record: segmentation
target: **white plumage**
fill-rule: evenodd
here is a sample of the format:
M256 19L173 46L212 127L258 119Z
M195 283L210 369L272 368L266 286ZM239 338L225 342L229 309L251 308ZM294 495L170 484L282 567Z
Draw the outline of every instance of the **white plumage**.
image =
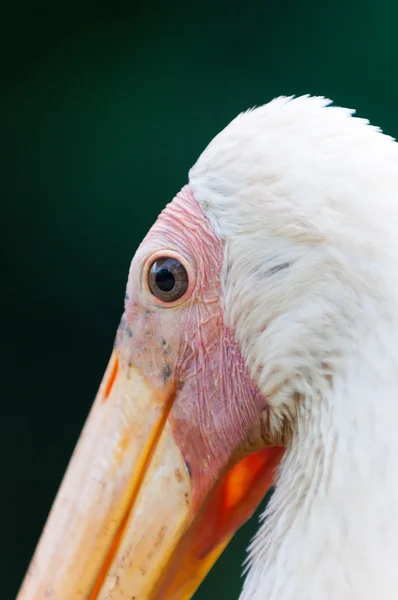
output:
M326 99L305 97L295 99L281 98L238 117L210 143L190 173L190 185L218 234L225 240L224 295L225 322L235 328L236 336L250 373L271 405L273 436L284 436L287 447L273 498L250 550L250 570L242 593L241 600L396 600L398 592L398 144L362 119L352 118L352 111L330 106Z

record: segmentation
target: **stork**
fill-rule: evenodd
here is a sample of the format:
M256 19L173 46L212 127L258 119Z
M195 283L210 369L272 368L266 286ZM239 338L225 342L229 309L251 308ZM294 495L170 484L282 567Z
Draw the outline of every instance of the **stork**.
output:
M346 109L332 106L325 98L281 98L238 116L208 146L190 172L188 182L161 214L132 259L125 300L125 308L107 370L17 600L177 600L190 598L238 528L250 517L271 485L276 488L250 549L241 600L397 600L398 586L398 143Z

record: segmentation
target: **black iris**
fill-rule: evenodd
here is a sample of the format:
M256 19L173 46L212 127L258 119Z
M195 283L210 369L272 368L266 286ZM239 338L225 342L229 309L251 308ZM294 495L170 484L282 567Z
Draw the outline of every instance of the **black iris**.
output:
M148 283L152 294L162 301L169 302L174 302L183 296L188 287L188 275L186 270L182 263L175 258L166 256L159 258L153 262L149 271Z
M155 281L157 286L161 291L166 292L170 292L175 285L175 278L171 270L166 268L160 268L156 273L155 277Z

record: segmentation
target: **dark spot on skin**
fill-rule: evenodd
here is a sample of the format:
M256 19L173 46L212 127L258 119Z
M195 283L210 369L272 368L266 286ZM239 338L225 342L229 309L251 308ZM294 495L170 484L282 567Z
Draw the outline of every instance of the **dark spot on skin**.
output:
M129 338L131 338L133 334L132 333L131 329L126 324L125 331L125 332Z
M165 535L166 531L166 527L164 525L159 531L155 539L153 547L150 551L147 556L147 561L151 561L154 556L163 542ZM144 575L146 572L146 567L141 567L141 571L142 573L144 569L145 571Z
M169 347L167 341L164 339L162 339L162 345L163 353L166 354L168 353L169 349Z
M162 379L164 383L168 380L172 373L172 370L169 364L167 363L166 363L163 368L162 373Z
M180 469L176 468L174 472L175 474L176 479L178 482L182 482L183 480L183 475Z
M267 276L271 276L282 270L286 269L290 267L290 263L288 262L286 262L271 268L267 272Z
M127 292L125 294L125 301L128 301L129 300L129 296Z
M163 541L165 536L166 528L164 525L159 531L155 541L154 548L155 552L156 551Z
M145 311L145 315L147 316L151 316L152 312L150 310L146 309Z
M125 317L123 316L120 323L120 329L123 333L123 334L128 336L130 338L133 336L132 332L129 326Z
M192 473L190 463L187 461L185 461L185 464L190 478L192 478Z

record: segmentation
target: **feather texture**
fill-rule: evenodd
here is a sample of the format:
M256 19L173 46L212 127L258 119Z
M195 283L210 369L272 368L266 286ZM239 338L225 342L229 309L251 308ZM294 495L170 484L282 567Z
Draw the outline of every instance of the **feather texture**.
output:
M280 98L239 116L214 139L190 171L190 182L196 198L225 244L223 279L224 320L232 328L251 375L270 405L272 430L276 437L288 424L287 451L277 477L276 491L250 550L250 567L241 600L353 600L396 599L398 595L398 462L398 202L398 143L364 120L352 117L353 111L331 106L325 98Z

